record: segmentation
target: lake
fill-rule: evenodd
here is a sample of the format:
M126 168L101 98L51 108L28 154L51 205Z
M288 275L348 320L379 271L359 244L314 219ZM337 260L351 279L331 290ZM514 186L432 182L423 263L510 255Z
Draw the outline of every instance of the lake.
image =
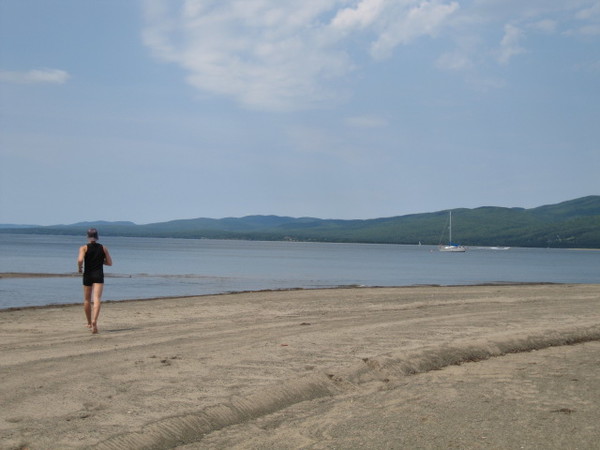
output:
M105 268L106 278L103 299L114 300L196 295L267 289L316 288L357 285L362 286L407 286L424 284L457 285L488 283L532 282L575 283L600 283L600 251L590 250L512 248L508 250L494 250L487 248L470 248L466 253L442 253L434 246L366 244L348 244L187 239L111 237L101 237L100 242L108 247L113 258L114 266ZM85 237L67 236L0 234L0 272L75 273L78 248L87 242ZM0 308L81 302L82 293L80 276L54 278L0 278Z

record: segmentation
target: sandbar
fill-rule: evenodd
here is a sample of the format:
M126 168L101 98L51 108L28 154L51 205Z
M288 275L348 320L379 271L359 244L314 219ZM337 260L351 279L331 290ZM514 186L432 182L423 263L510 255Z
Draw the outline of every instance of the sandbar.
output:
M597 448L600 437L600 285L505 285L491 286L367 288L278 291L106 303L101 311L98 336L87 330L81 304L0 311L0 448L198 449L453 448Z

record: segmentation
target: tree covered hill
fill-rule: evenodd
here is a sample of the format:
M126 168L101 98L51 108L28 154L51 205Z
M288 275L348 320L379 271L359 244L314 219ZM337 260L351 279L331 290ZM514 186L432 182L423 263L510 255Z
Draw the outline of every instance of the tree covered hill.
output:
M447 240L448 210L429 213L363 220L336 220L305 217L301 218L274 216L253 216L217 219L199 218L140 225L129 222L85 222L77 224L20 228L0 228L0 232L59 234L84 234L86 229L92 226L98 227L102 235L153 237L273 240L414 244L438 244ZM600 196L589 196L569 201L529 209L496 207L488 206L471 209L453 209L453 238L456 242L469 246L510 246L533 247L600 248Z

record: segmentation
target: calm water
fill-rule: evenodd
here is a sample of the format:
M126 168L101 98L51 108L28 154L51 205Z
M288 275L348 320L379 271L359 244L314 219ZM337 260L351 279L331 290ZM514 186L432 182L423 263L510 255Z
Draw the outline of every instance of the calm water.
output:
M328 287L344 285L389 286L428 284L450 285L501 282L600 283L600 251L513 248L507 251L473 248L462 254L440 253L436 247L389 245L307 243L107 237L100 240L110 249L114 265L106 268L104 299L110 300L208 294L248 290ZM85 238L69 236L21 235L0 234L0 272L75 273L78 247L86 242ZM80 302L82 289L80 277L59 278L0 279L0 308L19 306Z

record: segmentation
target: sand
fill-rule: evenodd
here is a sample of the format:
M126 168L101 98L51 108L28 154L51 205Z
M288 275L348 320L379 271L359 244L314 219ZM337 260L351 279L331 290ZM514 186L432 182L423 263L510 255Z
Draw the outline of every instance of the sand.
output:
M600 285L510 285L488 286L335 289L262 292L141 301L104 303L96 336L87 330L81 305L59 306L0 311L0 448L200 449L465 448L587 449L600 447Z

